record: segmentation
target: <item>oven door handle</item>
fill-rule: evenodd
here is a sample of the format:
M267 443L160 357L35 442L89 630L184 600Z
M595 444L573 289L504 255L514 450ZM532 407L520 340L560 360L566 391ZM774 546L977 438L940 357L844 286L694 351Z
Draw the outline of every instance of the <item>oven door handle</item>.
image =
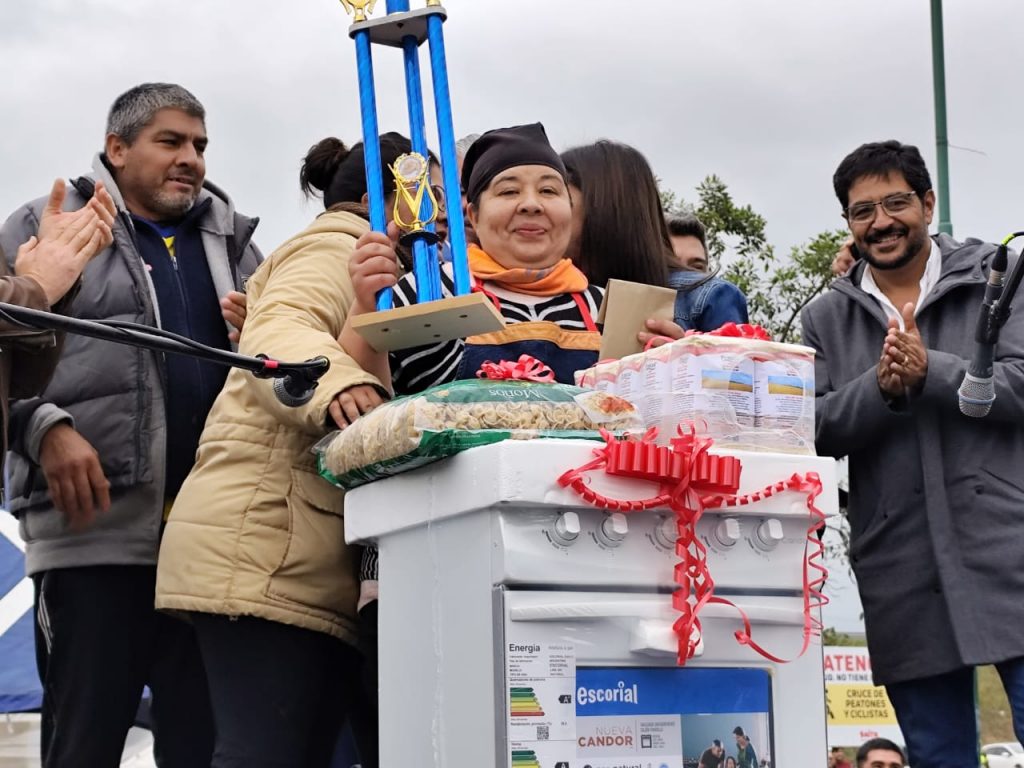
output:
M671 606L669 597L653 601L649 598L632 600L628 599L593 601L583 598L567 599L557 602L547 599L530 602L520 602L509 608L509 617L511 621L583 621L606 618L665 618L671 616Z
M562 600L546 595L539 599L531 601L520 600L516 605L509 607L509 620L517 622L581 622L605 619L624 619L628 621L630 634L629 647L633 654L658 657L675 657L679 651L679 641L674 629L673 610L665 597L644 597L592 600L576 597ZM758 625L803 626L804 618L801 610L748 604L741 606L751 622ZM713 603L704 606L700 614L702 619L719 619L740 621L734 606ZM703 638L698 635L694 656L701 656L704 651Z
M620 600L593 602L582 599L553 602L549 599L535 603L521 603L509 608L510 621L582 621L605 618L665 619L673 615L668 597L654 601L649 599L637 600L624 599ZM804 616L802 610L759 605L740 604L752 623L765 625L804 626ZM739 618L736 609L731 606L720 604L710 604L704 606L700 613L702 619L720 619Z
M679 652L679 640L671 622L653 619L641 619L634 624L630 636L630 652L638 654L660 657L667 656L676 657ZM695 637L697 641L693 656L698 658L704 654L704 644L698 628L692 627L691 638Z

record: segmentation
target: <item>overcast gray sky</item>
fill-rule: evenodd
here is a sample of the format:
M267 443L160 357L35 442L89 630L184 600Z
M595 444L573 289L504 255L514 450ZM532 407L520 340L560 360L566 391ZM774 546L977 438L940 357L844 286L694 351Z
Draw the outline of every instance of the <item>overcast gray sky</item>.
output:
M541 119L558 149L604 137L631 143L645 153L664 184L692 200L694 186L709 172L722 176L736 198L767 217L769 239L783 249L841 223L829 179L841 156L863 141L895 137L921 146L934 174L934 128L928 0L448 0L447 44L457 135ZM3 52L0 214L46 191L50 178L84 173L102 141L106 110L116 94L141 81L177 81L195 92L208 109L208 177L231 192L240 211L263 218L256 240L268 251L307 223L319 208L302 200L297 185L299 162L309 145L329 134L354 142L360 135L353 45L347 36L348 20L338 0L1 0L0 48ZM1020 142L1022 69L1018 41L1024 25L1024 4L1016 0L945 0L945 34L950 141L976 151L951 150L952 213L956 235L993 239L1024 226ZM375 57L382 127L408 132L399 52L383 50Z
M694 186L710 172L722 176L737 199L767 217L769 239L783 250L841 222L830 177L842 156L863 141L896 138L919 145L935 174L929 1L915 0L448 0L447 42L457 135L541 119L559 149L605 137L632 144L644 152L665 185L692 200ZM256 239L267 252L314 217L319 205L302 201L297 182L300 159L311 144L330 134L351 142L360 139L354 47L347 36L348 18L335 0L0 0L0 111L4 125L0 135L0 216L47 190L52 177L84 173L102 143L106 111L115 96L140 81L177 81L195 92L208 109L208 176L232 193L240 211L263 218ZM995 239L1024 226L1021 186L1024 64L1018 54L1024 7L1020 0L946 0L944 5L949 129L951 151L952 213L956 235ZM385 50L376 55L381 126L407 132L400 53ZM827 623L849 629L860 616L855 594L841 577L829 585L835 599Z

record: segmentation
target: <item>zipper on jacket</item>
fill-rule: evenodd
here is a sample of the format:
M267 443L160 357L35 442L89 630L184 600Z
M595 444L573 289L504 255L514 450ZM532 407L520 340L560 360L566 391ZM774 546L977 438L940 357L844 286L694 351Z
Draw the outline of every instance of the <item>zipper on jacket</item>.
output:
M136 232L129 211L123 210L119 212L119 217L126 229L132 249L132 254L125 254L126 261L133 256L136 264L128 264L128 271L132 278L133 289L142 306L144 321L146 316L147 305L138 288L138 281L133 270L133 266L141 271L143 278L147 284L154 325L160 327L155 294L146 271L137 240ZM145 419L147 412L145 391L147 391L145 374L147 350L139 347L137 357L138 364L137 379L137 412L140 418L135 431L135 474L133 478L133 485L141 484L142 474L141 462L143 457L142 440ZM154 352L158 377L161 377L161 356ZM156 471L154 466L151 471Z

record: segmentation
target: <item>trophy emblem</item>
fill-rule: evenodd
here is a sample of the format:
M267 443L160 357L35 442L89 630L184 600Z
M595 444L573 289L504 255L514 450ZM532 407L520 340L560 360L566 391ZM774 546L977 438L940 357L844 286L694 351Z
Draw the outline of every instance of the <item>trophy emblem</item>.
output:
M374 6L377 0L340 0L347 13L352 16L355 23L361 22L366 20L368 16L372 14Z
M412 246L418 239L422 239L429 245L434 245L439 241L436 232L429 230L426 225L435 223L439 208L439 203L429 183L429 167L426 158L416 152L400 155L391 169L395 182L396 192L392 218L403 232L400 241L403 245ZM409 212L413 219L407 221L404 217L404 211Z
M417 304L393 309L392 288L386 288L376 295L376 312L352 317L352 327L379 351L413 347L500 330L505 324L500 313L482 293L474 292L468 262L462 206L453 203L447 210L454 296L442 297L438 240L435 227L441 201L431 188L418 48L428 41L444 200L458 201L462 198L455 151L455 140L442 25L448 14L438 0L427 0L425 7L410 10L409 0L386 0L386 16L369 20L375 0L340 0L353 19L348 33L355 43L370 222L372 230L386 232L386 217L372 57L373 44L402 49L412 152L398 158L390 169L395 183L394 220L403 232L400 242L411 251Z

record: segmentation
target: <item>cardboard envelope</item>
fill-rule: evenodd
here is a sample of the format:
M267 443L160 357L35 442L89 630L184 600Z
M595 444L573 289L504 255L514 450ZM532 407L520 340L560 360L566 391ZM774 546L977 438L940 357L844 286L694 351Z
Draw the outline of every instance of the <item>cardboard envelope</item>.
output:
M602 340L599 359L620 358L643 351L643 346L637 339L637 333L646 330L645 321L650 318L673 319L675 301L677 293L675 289L612 279L608 283L597 321L603 324Z

